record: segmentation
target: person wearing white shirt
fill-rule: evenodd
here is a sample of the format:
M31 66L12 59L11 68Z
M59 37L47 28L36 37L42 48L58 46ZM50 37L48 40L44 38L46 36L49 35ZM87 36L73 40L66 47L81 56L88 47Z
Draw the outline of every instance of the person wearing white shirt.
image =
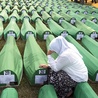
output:
M65 98L69 97L72 93L73 92L73 88L75 88L77 84L81 82L85 82L88 81L88 72L87 68L84 63L82 59L83 58L82 56L74 45L68 42L64 37L60 36L59 36L54 39L53 39L49 45L49 49L47 53L48 60L48 64L47 65L43 64L42 64L38 67L42 68L46 68L50 67L52 69L50 69L48 82L53 85L57 93L58 97L59 98ZM50 55L55 52L56 52L58 55L59 56L55 59Z

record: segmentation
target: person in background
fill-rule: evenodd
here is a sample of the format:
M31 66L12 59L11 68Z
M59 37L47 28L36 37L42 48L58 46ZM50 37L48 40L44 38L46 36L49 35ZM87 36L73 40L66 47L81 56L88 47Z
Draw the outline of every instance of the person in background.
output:
M64 37L60 36L59 36L54 39L53 39L49 45L49 49L47 53L48 60L48 64L47 65L45 64L40 64L39 68L50 68L48 79L48 83L53 85L58 96L58 98L65 98L69 97L72 93L73 92L73 88L75 88L77 84L81 82L85 82L88 81L88 71L82 59L82 56L73 44L69 43ZM58 55L59 56L55 59L50 55L55 52L56 52Z

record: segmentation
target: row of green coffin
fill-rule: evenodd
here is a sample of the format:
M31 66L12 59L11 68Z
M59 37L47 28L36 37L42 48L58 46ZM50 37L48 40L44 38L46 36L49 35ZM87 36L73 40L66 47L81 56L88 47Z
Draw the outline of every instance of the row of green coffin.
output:
M86 83L80 83L76 86L73 96L73 98L98 98L97 94L95 93L89 84L85 82ZM58 98L54 88L52 85L48 84L49 85L45 85L41 87L38 94L38 98ZM0 98L18 98L18 93L16 89L14 88L7 88L3 90L1 94Z

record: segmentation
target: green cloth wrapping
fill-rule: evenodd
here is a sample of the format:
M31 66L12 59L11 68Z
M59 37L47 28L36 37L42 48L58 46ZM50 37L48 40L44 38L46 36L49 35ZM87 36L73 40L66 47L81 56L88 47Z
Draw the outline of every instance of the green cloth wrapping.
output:
M41 87L39 93L38 98L59 98L57 96L54 88L53 85L45 85Z
M52 9L48 7L44 7L45 10L49 15L51 11L54 11Z
M47 24L47 20L52 17L45 11L43 11L42 14L42 18Z
M0 21L0 39L2 38L4 27L3 29L3 24L1 20Z
M59 25L54 21L51 19L50 18L47 22L48 25L50 29L56 37L57 36L58 36L65 32L66 34L67 32L67 30L66 30Z
M32 85L36 84L35 81L35 76L38 75L43 75L47 73L41 74L39 74L39 71L44 69L39 68L39 65L42 64L47 64L47 56L46 55L37 43L34 37L32 35L30 36L29 36L26 42L24 53L23 59L24 63L24 71L28 79L30 84ZM44 70L46 70L45 68Z
M8 15L5 9L1 11L3 12L0 13L0 17L1 17L4 19L1 21L6 22L7 22L8 16Z
M1 96L0 98L18 98L18 94L15 88L6 88L2 91Z
M16 20L12 20L14 19L12 18L7 26L4 30L4 39L7 39L7 34L11 31L13 31L15 35L15 39L18 39L20 36L20 30L18 26L15 21Z
M66 39L74 45L75 45L75 46L79 51L83 57L83 60L88 70L88 73L89 77L92 81L96 81L96 76L98 72L98 59L96 58L91 54L84 48L74 39L69 35L65 37L67 38ZM98 81L98 80L97 79L97 81Z
M37 11L41 16L41 13L43 10L44 9L39 6L37 6Z
M72 25L64 20L61 21L61 26L68 31L68 35L69 34L76 39L77 39L77 34L81 33L80 32L84 35L84 32L81 30Z
M59 21L64 19L63 16L60 15L53 11L51 15L51 16L53 19L54 20L58 23L61 22Z
M77 85L74 92L74 98L98 98L97 94L96 94L90 85L86 82L82 83L77 84Z
M12 13L15 9L18 13L19 12L21 11L19 10L17 5L15 5L12 10Z
M23 23L24 18L28 18L30 22L30 17L24 9L21 16L21 20Z
M33 22L36 22L37 19L41 19L42 21L42 19L35 10L34 12L33 10L32 17L31 18Z
M14 85L19 85L21 80L23 71L23 67L22 58L20 53L16 44L16 42L13 36L9 36L7 39L6 43L5 44L0 53L0 75L3 75L4 73L4 71L8 70L6 71L11 71L11 75L14 75L15 77L15 84L11 84ZM0 83L0 86L5 85L7 84L3 83L5 84Z
M43 39L44 39L44 34L48 33L51 34L51 32L43 22L39 19L37 19L36 22L36 31L38 35L38 38Z
M21 30L21 36L23 40L24 40L28 39L26 37L26 33L27 35L29 31L30 32L34 35L35 38L36 36L36 32L32 25L30 24L28 18L25 18L22 25Z
M98 42L86 35L82 38L82 42L81 40L83 46L91 53L97 58L98 58L98 49L97 51L98 47Z
M28 11L31 15L33 10L34 12L35 10L36 9L32 6L31 5Z
M10 21L12 17L15 17L16 18L16 22L18 22L20 18L18 14L17 10L12 11L14 12L9 16Z
M80 29L80 30L84 32L85 35L87 35L91 36L92 33L97 32L95 30L81 22L76 20L75 25L76 27Z
M9 5L8 4L5 8L5 9L7 12L7 14L10 14L11 10Z
M46 40L46 42L47 52L49 49L49 45L51 41L55 38L53 35L49 35ZM53 53L51 54L54 59L56 59L58 55L55 53Z

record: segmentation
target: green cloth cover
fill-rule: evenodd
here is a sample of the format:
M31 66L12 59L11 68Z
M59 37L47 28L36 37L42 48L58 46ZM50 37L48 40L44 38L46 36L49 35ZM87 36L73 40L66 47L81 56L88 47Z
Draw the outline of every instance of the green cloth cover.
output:
M39 71L40 70L44 70L40 68L39 67L39 65L42 64L47 64L47 56L46 55L37 43L34 37L32 36L33 35L29 36L26 42L24 53L23 59L24 63L24 70L27 77L31 85L37 84L35 82L35 76L38 75L39 75ZM40 75L44 75L45 74L40 74ZM43 69L45 70L47 69Z
M13 12L9 17L10 20L13 16L14 17L16 18L16 22L18 22L20 18L18 14L17 10L14 10Z
M59 98L57 96L54 88L53 85L45 85L40 88L38 98Z
M2 10L1 14L0 12L0 17L2 17L4 22L7 22L8 16L7 12L5 11L7 10Z
M12 18L7 26L4 30L4 39L7 39L7 34L11 31L13 31L15 34L15 39L18 39L20 35L20 30L18 26L19 25L17 25L15 20L12 19L14 18Z
M96 94L89 84L86 82L82 83L77 84L77 85L74 92L74 98L98 98L97 94Z
M50 18L47 22L48 25L50 29L53 33L55 36L59 36L60 35L64 32L68 33L67 32L67 30L66 30L59 25L54 21L51 19Z
M18 98L18 94L15 88L6 88L2 91L1 96L0 98Z
M48 32L50 35L51 33L51 32L43 22L39 19L37 19L36 22L36 31L38 35L38 36L40 39L44 39L44 34Z
M34 12L31 14L33 14L31 18L34 23L38 18L42 20L42 19L38 14L36 11L32 11Z
M2 37L4 28L3 29L3 24L1 20L0 21L0 39Z
M36 36L36 32L32 25L30 24L28 18L25 18L22 25L21 30L21 36L23 40L26 40L26 35L28 32L32 32L32 35L33 33L35 38Z
M83 46L91 53L97 58L98 58L98 49L97 51L98 47L98 42L86 35L82 38L82 42L81 40Z
M91 54L84 48L73 38L69 35L65 37L67 38L66 39L74 45L75 45L75 46L79 51L83 57L83 60L86 66L87 66L89 77L92 81L96 81L96 76L98 72L98 59L96 58Z
M0 53L0 75L3 75L3 72L7 70L12 72L10 73L13 75L15 75L15 82L16 84L15 85L19 85L21 80L23 71L23 67L22 58L18 48L16 44L16 42L13 36L9 36L7 39L6 43L5 44ZM1 86L6 84L0 84ZM15 84L11 84L13 85Z

